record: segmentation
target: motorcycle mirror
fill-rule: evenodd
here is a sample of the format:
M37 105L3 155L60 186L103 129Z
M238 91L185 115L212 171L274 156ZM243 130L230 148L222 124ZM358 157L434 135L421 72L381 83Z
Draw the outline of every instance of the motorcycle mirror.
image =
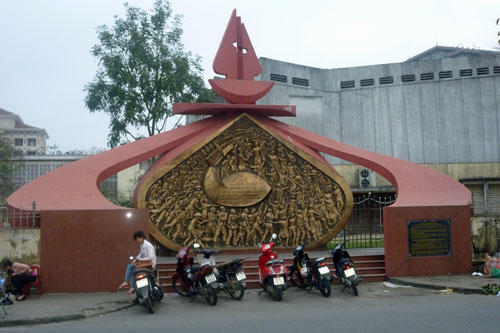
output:
M131 256L130 255L129 260L134 260L134 258L135 257Z
M274 232L272 235L272 239L274 240L277 239L277 236Z
M200 248L200 244L198 243L196 243L192 246L196 249L199 249Z

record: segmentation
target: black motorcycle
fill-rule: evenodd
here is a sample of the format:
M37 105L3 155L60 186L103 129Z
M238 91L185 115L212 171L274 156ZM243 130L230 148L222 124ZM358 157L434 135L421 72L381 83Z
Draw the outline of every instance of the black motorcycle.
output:
M347 288L351 288L355 296L359 295L358 294L357 285L362 282L362 278L357 275L354 264L348 252L341 249L345 246L345 242L334 246L331 252L332 258L336 273L336 277L340 283L344 285L343 291Z
M233 299L236 300L240 300L243 298L246 287L246 276L243 270L243 259L237 259L232 261L223 263L216 266L215 274L217 278L217 282L219 283L219 289L221 289Z
M159 302L163 299L164 293L160 286L158 285L156 276L157 272L156 269L142 268L136 268L134 274L136 290L136 298L135 302L138 304L144 304L146 307L149 313L154 313L153 302Z
M297 287L310 290L314 287L320 290L322 296L329 297L331 293L330 279L329 275L330 271L324 257L313 260L304 252L305 245L298 245L293 253L294 257L294 261L293 265L289 267L289 279L292 284Z

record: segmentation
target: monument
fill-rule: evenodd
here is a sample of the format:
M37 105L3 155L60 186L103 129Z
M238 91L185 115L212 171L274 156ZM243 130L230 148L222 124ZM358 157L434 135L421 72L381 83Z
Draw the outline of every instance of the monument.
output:
M260 72L260 66L245 28L234 10L214 61L214 71L226 78L209 82L227 104L174 104L174 113L211 116L205 119L89 157L57 169L24 186L7 199L8 207L19 209L28 208L34 200L41 211L41 263L45 292L79 292L112 290L121 279L128 255L136 251L130 235L136 230L143 229L162 245L174 250L183 245L198 242L206 246L238 250L251 248L274 232L278 234L284 247L306 242L312 247L324 244L342 230L352 211L352 194L347 184L320 153L331 155L374 170L393 184L397 191L397 201L391 206L384 208L384 227L386 274L390 276L429 275L470 272L472 267L470 236L471 194L463 185L440 173L416 164L353 147L286 124L270 117L295 116L295 107L283 105L259 105L254 103L272 88L273 82L253 81ZM119 171L156 156L156 162L141 179L136 189L134 210L109 203L97 188L103 180Z

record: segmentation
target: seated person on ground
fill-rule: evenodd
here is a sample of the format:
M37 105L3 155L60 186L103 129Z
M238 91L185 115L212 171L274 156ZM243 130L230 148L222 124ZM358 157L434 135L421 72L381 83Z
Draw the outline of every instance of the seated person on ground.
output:
M16 292L18 302L23 300L27 297L24 293L24 286L29 283L36 282L36 276L31 274L32 272L31 268L27 265L20 263L16 262L12 263L10 260L6 260L3 264L3 268L7 275L7 279L14 285Z

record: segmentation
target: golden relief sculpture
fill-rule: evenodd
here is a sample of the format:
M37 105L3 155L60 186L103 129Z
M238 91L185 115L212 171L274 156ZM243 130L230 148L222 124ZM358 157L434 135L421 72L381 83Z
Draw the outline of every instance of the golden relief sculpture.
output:
M261 126L247 115L243 115L203 143L194 147L189 151L156 171L142 186L138 193L138 208L147 208L150 213L151 232L155 238L171 249L176 250L182 246L199 242L203 247L224 248L241 248L254 247L263 240L267 241L272 233L277 233L282 246L293 246L307 242L317 246L324 244L342 230L352 211L352 195L347 184L334 170Z

